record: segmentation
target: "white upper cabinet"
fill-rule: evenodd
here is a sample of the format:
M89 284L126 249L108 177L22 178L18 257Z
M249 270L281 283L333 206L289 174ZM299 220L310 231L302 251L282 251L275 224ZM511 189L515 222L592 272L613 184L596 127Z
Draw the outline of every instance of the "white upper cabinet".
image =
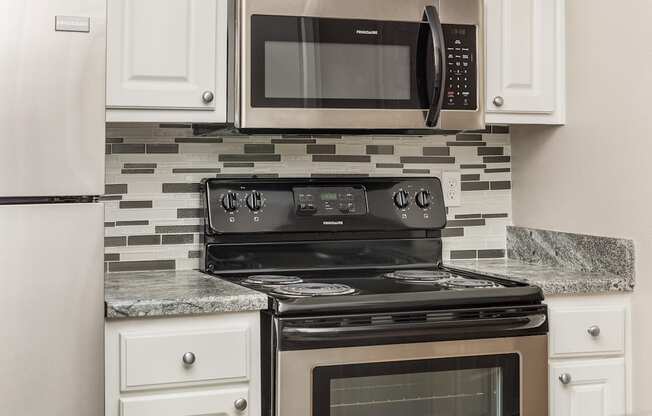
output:
M565 0L486 0L486 10L487 71L486 75L487 87L487 123L518 124L563 124L565 119L565 21L564 16Z
M108 5L107 54L107 121L226 122L227 22L227 0L109 0Z

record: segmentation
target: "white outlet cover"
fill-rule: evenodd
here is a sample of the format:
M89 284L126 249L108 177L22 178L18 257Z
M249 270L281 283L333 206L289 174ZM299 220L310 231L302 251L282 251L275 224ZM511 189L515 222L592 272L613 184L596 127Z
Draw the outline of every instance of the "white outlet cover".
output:
M450 207L457 207L461 206L461 172L449 171L447 172L443 172L441 180L445 206Z

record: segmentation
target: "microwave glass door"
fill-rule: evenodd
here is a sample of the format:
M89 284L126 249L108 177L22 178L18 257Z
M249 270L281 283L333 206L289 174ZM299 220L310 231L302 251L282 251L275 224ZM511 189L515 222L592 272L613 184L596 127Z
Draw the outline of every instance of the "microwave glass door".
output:
M519 415L519 393L520 377L518 353L486 356L446 358L398 362L388 362L321 367L315 368L313 372L313 416L394 416L399 415L422 416L508 416Z
M430 104L428 91L432 91L434 80L432 35L426 23L282 16L253 15L251 25L251 63L251 102L253 107L298 108L410 109L428 109Z

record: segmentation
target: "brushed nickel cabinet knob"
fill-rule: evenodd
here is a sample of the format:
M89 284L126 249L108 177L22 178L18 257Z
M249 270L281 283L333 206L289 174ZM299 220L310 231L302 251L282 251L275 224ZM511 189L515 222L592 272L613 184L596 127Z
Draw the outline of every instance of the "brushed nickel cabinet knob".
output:
M495 96L493 100L493 104L497 107L502 107L504 104L504 98L501 96Z
M593 337L597 337L600 335L601 331L600 327L596 325L592 325L594 326L590 326L587 330L588 334Z
M234 407L239 411L243 411L247 408L248 404L246 399L242 398L238 399L234 402Z
M202 95L202 101L206 104L207 104L211 103L214 99L214 93L211 91L204 91Z
M196 357L194 353L192 352L188 352L183 355L182 360L184 364L189 366L194 364L196 360Z
M563 385L567 385L571 383L572 379L571 375L567 373L564 373L559 376L559 380Z

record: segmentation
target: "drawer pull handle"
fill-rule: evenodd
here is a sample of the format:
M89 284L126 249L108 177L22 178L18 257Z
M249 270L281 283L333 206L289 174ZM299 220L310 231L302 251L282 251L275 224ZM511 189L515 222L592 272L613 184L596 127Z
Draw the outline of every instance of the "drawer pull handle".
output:
M184 364L188 366L190 366L194 364L196 360L196 357L194 353L192 352L188 352L184 354L182 358Z
M600 335L601 331L599 326L593 325L587 329L588 334L593 337L597 337Z
M242 398L238 399L234 402L234 407L239 411L243 411L247 408L248 404L246 399Z
M567 373L564 373L559 376L559 380L563 385L567 385L571 383L572 379L571 375Z

